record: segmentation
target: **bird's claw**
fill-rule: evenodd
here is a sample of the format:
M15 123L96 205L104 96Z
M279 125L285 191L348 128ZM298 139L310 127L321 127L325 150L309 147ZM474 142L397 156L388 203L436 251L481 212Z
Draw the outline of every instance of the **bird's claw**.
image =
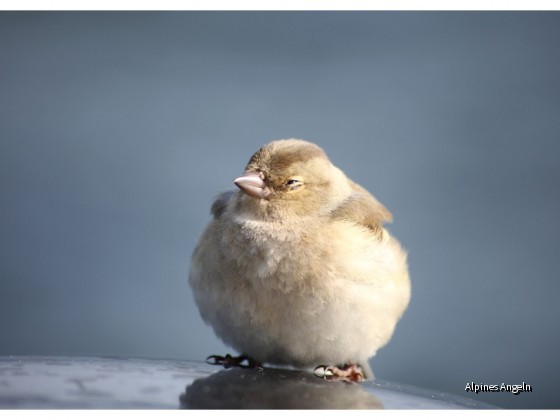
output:
M334 381L338 381L338 380L351 383L360 382L364 381L364 373L361 367L355 364L348 364L341 367L336 366L332 365L321 365L314 369L314 373L315 375L324 379Z
M211 365L222 365L224 361L226 358L222 356L216 355L211 355L206 358L205 362Z
M224 356L216 355L212 355L206 358L206 363L213 365L222 365L226 369L231 367L254 368L261 368L261 364L247 356L243 355L236 357L227 354Z
M330 379L333 375L332 370L333 366L321 365L317 367L316 367L314 371L314 374L319 377L326 379Z

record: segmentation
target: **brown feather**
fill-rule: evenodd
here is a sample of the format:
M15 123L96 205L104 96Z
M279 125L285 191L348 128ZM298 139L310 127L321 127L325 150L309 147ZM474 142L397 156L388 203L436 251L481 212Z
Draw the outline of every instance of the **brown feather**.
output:
M213 203L211 207L211 213L215 219L219 218L225 209L230 198L236 191L226 191L219 194Z
M384 206L374 197L362 187L349 179L352 187L353 193L334 210L331 214L331 218L337 220L347 220L370 229L380 240L382 236L383 228L384 223L392 221L392 215L386 207Z

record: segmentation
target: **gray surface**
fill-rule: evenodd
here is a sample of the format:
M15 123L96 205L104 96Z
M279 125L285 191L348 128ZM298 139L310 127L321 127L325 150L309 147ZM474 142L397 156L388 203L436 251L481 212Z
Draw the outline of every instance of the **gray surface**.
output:
M228 370L195 362L113 358L40 357L29 356L25 357L0 357L0 409L41 409L74 408L89 409L120 408L134 409L143 408L232 409L271 409L275 408L324 409L390 409L395 408L430 409L492 408L476 401L387 382L365 382L361 384L349 384L338 382L330 382L305 372L271 369L249 369L233 368Z
M409 251L413 287L411 304L389 345L371 363L378 377L462 395L466 383L530 383L535 391L516 396L503 393L481 393L476 398L504 407L560 408L556 387L560 374L559 283L560 217L560 13L1 13L0 21L0 354L98 354L196 360L228 351L201 321L187 285L189 258L197 238L208 220L211 200L237 177L253 151L268 140L296 135L320 143L339 167L375 194L394 213L395 222L389 227Z

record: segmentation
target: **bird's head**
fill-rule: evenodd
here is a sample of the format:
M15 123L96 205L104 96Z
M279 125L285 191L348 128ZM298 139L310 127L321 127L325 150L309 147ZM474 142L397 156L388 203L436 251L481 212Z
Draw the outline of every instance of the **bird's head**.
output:
M345 196L350 192L348 182L344 174L331 163L323 149L312 143L302 140L291 139L274 141L262 147L251 158L245 169L245 173L233 181L244 194L242 200L246 205L265 213L269 216L282 216L286 214L313 215L330 207L332 202L337 200L338 196Z

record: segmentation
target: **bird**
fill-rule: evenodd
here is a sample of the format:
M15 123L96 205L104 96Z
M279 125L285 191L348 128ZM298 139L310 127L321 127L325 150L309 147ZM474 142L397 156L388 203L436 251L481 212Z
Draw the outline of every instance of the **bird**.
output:
M207 362L226 366L285 366L304 370L313 369L317 376L354 382L375 378L368 361L389 341L410 300L411 288L406 252L384 225L392 220L392 214L371 194L332 163L324 150L317 143L291 138L268 142L253 154L241 175L232 182L239 188L219 194L211 206L212 218L197 242L191 259L189 282L201 317L224 343L239 352L240 356L209 356Z

